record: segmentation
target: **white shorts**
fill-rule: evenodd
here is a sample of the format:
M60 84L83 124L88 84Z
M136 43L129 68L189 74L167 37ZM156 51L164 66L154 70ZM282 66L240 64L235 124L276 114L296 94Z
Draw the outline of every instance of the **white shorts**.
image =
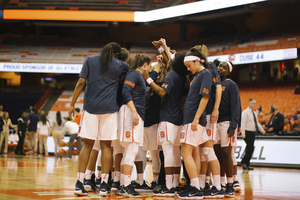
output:
M143 150L158 150L157 136L158 124L155 124L149 127L144 127L144 137L143 146Z
M221 144L221 147L233 146L234 148L237 144L237 140L236 142L237 136L237 130L236 128L234 136L230 137L229 138L227 133L230 125L230 121L225 121L223 122L217 123L217 133L216 137L215 144Z
M132 112L128 106L127 105L123 105L120 109L119 112L119 129L118 129L120 132L120 143L122 146L126 146L129 145L125 143L128 143L135 142L139 144L139 146L143 146L144 128L144 122L142 118L138 115L139 119L139 123L137 126L133 126L132 123Z
M217 123L211 124L211 115L206 115L207 124L205 128L206 133L209 139L209 140L213 140L214 141L216 137L217 127Z
M197 131L192 131L191 128L191 123L184 125L180 134L180 142L183 143L191 145L195 147L196 147L208 141L208 137L206 133L205 132L205 127L202 126L198 124L197 127Z
M114 140L113 142L112 140L113 153L114 155L122 153L120 154L123 154L125 149L120 143L120 140Z
M160 145L164 142L168 141L172 143L175 146L180 146L180 133L182 129L182 126L175 125L169 122L164 121L159 123L157 132L158 144Z
M106 114L91 114L84 110L82 116L81 122L79 128L79 133L78 135L82 138L84 138L92 140L104 140L108 141L115 140L117 139L118 121L118 112Z

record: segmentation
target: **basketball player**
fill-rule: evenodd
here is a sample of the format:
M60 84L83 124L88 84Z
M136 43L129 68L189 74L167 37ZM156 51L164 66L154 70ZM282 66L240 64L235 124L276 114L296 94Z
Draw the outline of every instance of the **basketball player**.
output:
M220 143L221 154L222 158L221 157L222 168L223 166L227 177L227 182L225 194L225 197L234 197L233 180L233 170L232 151L232 147L236 146L237 133L237 129L240 117L240 101L239 90L237 84L233 81L227 77L232 71L233 67L232 63L228 61L223 61L218 65L218 70L220 75L222 87L222 96L220 105L219 110L219 117L217 127L217 137L216 139L217 143Z
M129 66L124 62L117 59L121 49L119 44L113 42L104 46L100 55L88 56L85 61L79 75L79 79L75 87L69 111L69 116L75 113L75 103L86 83L84 98L84 102L82 118L80 127L79 136L84 139L84 144L79 156L77 180L74 193L77 195L86 195L89 193L84 189L83 182L86 169L89 159L90 153L94 145L94 141L98 139L100 141L102 153L102 181L99 194L108 194L108 188L107 184L109 171L111 167L111 141L117 139L117 127L114 125L117 124L117 111L118 111L116 94L119 78L128 70Z
M165 160L164 160L166 176L166 185L161 188L160 190L154 191L154 196L175 196L175 187L179 187L179 182L181 162L179 146L180 146L180 132L182 128L183 116L181 109L181 102L185 84L186 80L185 76L187 73L186 67L185 67L183 62L185 54L176 54L174 60L170 61L171 70L166 76L161 87L154 83L152 79L147 75L149 74L144 73L144 77L148 83L159 96L161 96L160 115L160 122L158 128L158 144L162 145Z
M141 195L136 191L131 183L131 177L132 169L140 146L144 145L143 144L144 125L145 109L145 100L146 84L143 77L142 72L143 71L149 72L151 61L150 57L144 54L136 54L133 58L131 62L131 66L132 70L127 73L125 79L122 92L123 100L125 104L120 108L119 120L120 142L125 148L125 151L121 163L124 169L124 185L126 193L125 196L136 197L141 197Z
M191 184L189 189L185 192L177 193L178 197L183 199L187 199L202 198L202 193L200 189L198 176L200 172L200 165L199 146L208 140L208 136L205 132L206 120L206 115L205 111L209 98L211 91L212 81L212 77L210 67L207 62L205 57L195 48L191 48L191 49L186 55L184 59L184 63L188 70L195 74L193 79L190 84L190 87L187 98L185 103L184 112L183 128L180 134L181 150L181 154L183 158L187 172L189 176Z

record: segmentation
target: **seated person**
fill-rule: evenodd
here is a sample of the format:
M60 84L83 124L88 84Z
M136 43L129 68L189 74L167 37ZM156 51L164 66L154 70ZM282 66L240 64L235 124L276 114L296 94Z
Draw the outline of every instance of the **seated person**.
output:
M285 116L284 121L284 126L283 131L289 132L290 130L291 132L291 127L290 122L288 116Z
M272 132L276 134L278 134L279 131L283 131L284 123L284 117L280 112L279 114L278 109L276 105L272 105L271 108L270 114L272 115L268 124L266 128L267 133L268 132Z
M300 94L300 86L298 85L297 85L295 90L294 93L295 94Z
M298 119L292 126L292 130L297 133L300 134L300 115L298 115Z

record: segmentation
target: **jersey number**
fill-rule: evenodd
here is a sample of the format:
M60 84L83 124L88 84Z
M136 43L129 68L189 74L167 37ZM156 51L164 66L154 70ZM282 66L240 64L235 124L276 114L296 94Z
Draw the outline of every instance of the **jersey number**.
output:
M216 78L213 78L213 82L218 82L218 77L214 77Z

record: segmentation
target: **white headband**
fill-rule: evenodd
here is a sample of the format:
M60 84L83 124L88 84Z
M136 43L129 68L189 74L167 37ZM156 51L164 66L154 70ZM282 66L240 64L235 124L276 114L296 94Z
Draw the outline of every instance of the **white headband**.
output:
M171 55L171 60L174 60L175 58L175 53Z
M232 72L232 68L233 70L232 64L228 61L225 60L224 62L226 62L228 64L229 68L229 72Z
M199 60L198 61L200 62L201 59L199 57L191 55L186 56L184 58L184 62L191 61Z

